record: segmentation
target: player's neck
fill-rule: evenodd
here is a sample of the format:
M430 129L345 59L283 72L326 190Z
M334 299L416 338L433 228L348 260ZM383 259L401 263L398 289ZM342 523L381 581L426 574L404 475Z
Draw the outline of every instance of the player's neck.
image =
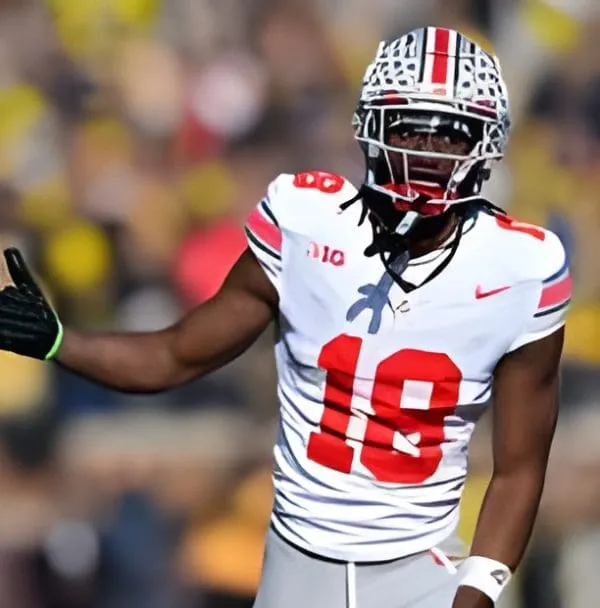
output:
M445 221L433 235L421 236L412 241L409 247L409 252L412 259L423 256L439 248L445 244L457 227L459 222L459 216L454 213L448 213L445 217Z

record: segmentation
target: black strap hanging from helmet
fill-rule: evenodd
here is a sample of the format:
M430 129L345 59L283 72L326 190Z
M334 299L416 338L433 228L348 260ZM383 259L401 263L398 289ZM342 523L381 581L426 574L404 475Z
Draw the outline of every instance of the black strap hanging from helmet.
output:
M408 293L428 283L441 274L450 263L457 252L461 239L465 232L465 225L468 219L474 218L480 210L492 215L507 215L504 210L483 198L455 205L454 211L459 213L459 220L452 243L444 247L450 249L448 256L440 263L420 285L415 285L401 277L410 262L409 247L409 239L390 232L385 223L378 218L375 211L364 203L364 195L371 194L362 186L354 197L339 206L342 212L360 200L362 204L361 216L358 223L360 227L368 217L372 228L373 238L363 253L368 257L379 255L383 265L388 273L403 290Z

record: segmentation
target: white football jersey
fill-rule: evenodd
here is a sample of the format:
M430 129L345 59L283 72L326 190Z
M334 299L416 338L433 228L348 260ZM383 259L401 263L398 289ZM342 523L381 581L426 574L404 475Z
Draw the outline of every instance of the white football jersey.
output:
M493 370L504 354L553 333L563 325L570 294L570 280L563 247L554 233L482 211L465 224L459 247L448 265L438 276L407 294L390 278L378 256L367 258L363 251L372 241L372 229L368 220L359 226L360 202L341 213L339 206L358 192L349 182L333 174L313 173L280 176L270 184L267 195L250 214L246 227L249 245L279 293L279 337L275 347L280 407L279 433L275 449L273 525L280 534L295 545L322 556L347 561L375 561L397 558L432 548L451 535L456 526L467 466L467 448L474 426L490 396ZM434 270L449 250L441 250L413 261L402 276L418 286Z

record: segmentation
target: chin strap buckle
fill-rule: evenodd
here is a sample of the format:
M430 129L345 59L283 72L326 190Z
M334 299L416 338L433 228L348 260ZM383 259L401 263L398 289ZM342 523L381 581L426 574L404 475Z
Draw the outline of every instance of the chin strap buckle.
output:
M401 236L406 235L413 225L417 220L419 218L419 214L415 211L408 211L404 216L400 222L395 229L395 233Z

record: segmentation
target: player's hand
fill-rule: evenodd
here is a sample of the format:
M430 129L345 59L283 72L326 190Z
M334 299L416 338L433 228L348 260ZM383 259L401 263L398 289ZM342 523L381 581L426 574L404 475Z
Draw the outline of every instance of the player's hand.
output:
M19 250L15 248L3 250L7 268L14 285L8 285L0 291L0 349L13 352L25 356L42 360L51 359L57 352L63 339L63 328L57 316L31 275Z
M459 586L451 608L493 608L494 604L490 598L477 589L467 586Z

